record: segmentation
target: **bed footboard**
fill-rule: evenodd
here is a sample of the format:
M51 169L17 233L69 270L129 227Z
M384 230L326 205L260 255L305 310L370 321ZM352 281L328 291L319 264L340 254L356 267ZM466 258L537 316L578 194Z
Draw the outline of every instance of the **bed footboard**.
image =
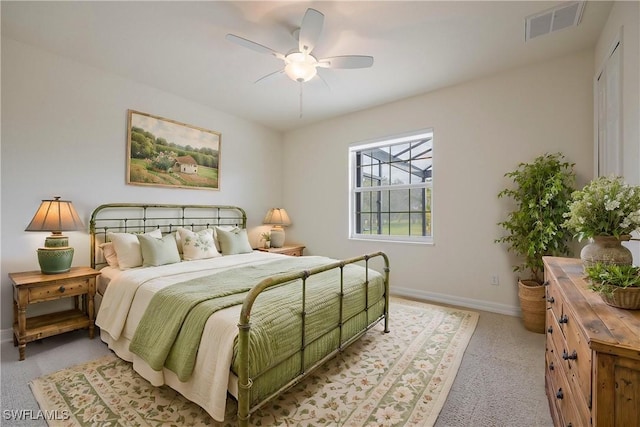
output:
M380 252L369 254L340 261L298 272L265 279L251 289L244 301L242 308L238 325L239 330L238 341L238 420L240 426L248 426L250 415L266 402L299 382L311 372L355 341L384 318L384 333L389 332L389 262L387 254ZM249 347L251 328L251 311L257 296L268 288L299 279L301 280L302 309L301 313L302 331L300 346L301 362L300 371L298 375L278 390L251 407L251 391L254 380L250 377L249 364ZM305 319L307 315L306 297L307 279L312 276L327 271L340 269L340 284L339 305L340 315L338 347L334 349L310 367L306 367L304 361L304 352L308 344L305 340ZM365 306L363 310L367 317L366 326L353 336L343 342L343 325L348 320L343 317L344 300L343 271L345 265L364 262ZM369 261L375 258L382 258L384 265L384 308L382 314L372 319L369 318Z

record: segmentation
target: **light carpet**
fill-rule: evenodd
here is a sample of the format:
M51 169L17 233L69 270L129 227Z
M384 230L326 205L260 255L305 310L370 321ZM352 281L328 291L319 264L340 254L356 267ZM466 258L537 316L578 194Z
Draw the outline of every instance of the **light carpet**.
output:
M445 401L478 320L478 313L393 298L390 308L390 333L383 334L383 325L379 324L360 339L314 372L303 381L256 411L251 418L252 425L261 426L403 426L430 426L434 424ZM133 371L130 364L112 355L35 379L30 385L43 414L50 426L236 426L236 401L229 396L225 421L221 423L211 419L205 411L166 386L155 388Z

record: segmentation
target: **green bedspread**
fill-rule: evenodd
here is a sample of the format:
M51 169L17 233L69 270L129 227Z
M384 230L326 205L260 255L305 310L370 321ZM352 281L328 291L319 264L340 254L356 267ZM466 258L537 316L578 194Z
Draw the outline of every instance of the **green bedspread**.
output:
M130 351L141 357L155 370L161 370L164 366L176 373L181 381L187 381L192 374L198 348L207 319L218 310L242 303L248 291L263 279L279 274L303 270L336 261L325 257L288 257L264 264L234 268L223 272L169 286L157 292L147 308L131 342ZM300 352L302 329L301 320L301 286L298 280L265 291L258 297L252 311L252 321L250 345L250 375L256 375ZM339 307L340 277L339 269L316 274L307 279L307 297L305 336L306 342L311 342L336 328L341 321ZM364 267L348 264L344 269L345 302L341 319L347 319L362 311L365 303L364 282ZM373 280L369 295L369 306L379 302L384 292L384 283L381 275L370 270L369 280ZM337 334L320 347L330 346L337 347ZM321 353L326 351L319 348L311 350Z

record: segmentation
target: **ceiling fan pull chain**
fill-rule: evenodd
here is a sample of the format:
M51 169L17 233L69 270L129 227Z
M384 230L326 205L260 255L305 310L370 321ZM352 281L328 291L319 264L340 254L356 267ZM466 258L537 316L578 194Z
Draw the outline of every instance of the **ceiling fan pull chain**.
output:
M299 82L300 92L299 98L300 96L299 103L300 109L299 114L299 118L302 118L303 114L303 86L302 82Z

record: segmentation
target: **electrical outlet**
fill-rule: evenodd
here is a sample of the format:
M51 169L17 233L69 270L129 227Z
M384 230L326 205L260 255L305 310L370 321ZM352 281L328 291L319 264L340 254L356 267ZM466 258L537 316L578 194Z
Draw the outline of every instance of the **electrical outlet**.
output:
M499 275L495 274L491 276L491 285L498 286L499 286Z

